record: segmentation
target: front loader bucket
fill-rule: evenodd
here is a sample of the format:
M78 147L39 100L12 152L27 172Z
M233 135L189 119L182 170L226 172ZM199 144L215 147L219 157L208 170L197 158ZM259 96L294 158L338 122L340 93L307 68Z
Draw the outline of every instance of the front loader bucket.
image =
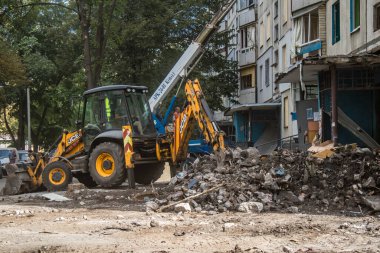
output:
M39 187L34 183L33 184L33 180L29 175L27 169L21 168L20 168L15 164L8 164L4 166L8 176L7 175L5 186L2 191L2 195L14 195L18 194L27 193L35 190Z

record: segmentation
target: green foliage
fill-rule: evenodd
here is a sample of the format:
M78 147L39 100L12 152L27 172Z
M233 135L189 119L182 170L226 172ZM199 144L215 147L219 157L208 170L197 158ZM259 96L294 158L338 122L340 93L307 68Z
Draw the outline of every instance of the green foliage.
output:
M84 50L84 28L79 3L82 3L85 9L91 65L95 71L94 77L99 85L119 83L134 83L147 85L152 93L186 49L218 9L223 1L195 0L132 0L116 1L94 0L90 1L76 0L67 1L55 0L0 0L0 36L5 40L0 42L0 81L13 84L2 91L0 101L7 109L13 125L13 131L17 133L18 145L22 146L26 130L26 86L31 88L32 114L32 140L35 145L49 146L64 128L73 129L78 107L72 100L77 97L85 90L88 79ZM189 78L199 78L212 109L224 109L222 105L222 97L231 97L237 88L236 63L229 62L218 52L218 48L226 44L228 40L224 34L218 34L210 42L201 61ZM16 130L14 118L18 122Z

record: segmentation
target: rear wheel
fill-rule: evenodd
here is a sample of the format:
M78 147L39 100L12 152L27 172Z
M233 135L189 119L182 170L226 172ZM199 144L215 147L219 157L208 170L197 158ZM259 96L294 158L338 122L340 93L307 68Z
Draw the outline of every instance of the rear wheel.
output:
M124 155L123 150L121 146L115 143L109 142L105 142L98 145L92 152L89 161L89 168L90 174L94 181L99 185L103 187L113 187L121 185L125 180L127 176L127 171L125 168L124 159Z
M42 181L44 186L50 191L59 191L66 190L68 185L72 182L72 174L70 170L70 169L66 163L61 161L57 161L49 164L44 168L42 175Z
M163 173L165 167L165 163L160 162L160 163L149 164L145 164L135 165L135 180L137 183L146 185L156 181L160 178Z

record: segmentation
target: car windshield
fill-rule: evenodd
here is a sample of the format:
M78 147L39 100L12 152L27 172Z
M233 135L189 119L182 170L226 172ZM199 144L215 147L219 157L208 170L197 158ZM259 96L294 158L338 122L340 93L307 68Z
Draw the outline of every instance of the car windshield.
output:
M8 158L10 153L10 150L0 150L0 158Z
M156 134L156 132L149 105L146 99L145 94L139 93L129 93L126 95L127 101L128 109L131 116L133 128L133 135L151 135Z
M27 161L29 158L28 153L22 152L24 153L19 153L19 160L22 161Z

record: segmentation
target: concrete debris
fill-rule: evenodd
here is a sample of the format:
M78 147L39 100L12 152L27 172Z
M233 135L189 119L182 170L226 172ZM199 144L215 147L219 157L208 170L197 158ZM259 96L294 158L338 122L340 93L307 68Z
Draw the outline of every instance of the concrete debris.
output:
M324 158L314 156L309 152L293 152L286 150L278 150L269 155L260 155L256 148L250 148L243 150L239 148L226 151L224 161L220 162L217 155L204 156L197 158L197 162L189 165L173 179L164 194L154 200L161 208L178 211L174 206L179 202L195 212L214 213L230 211L252 212L275 211L280 211L296 213L311 210L319 212L336 211L362 212L364 202L371 210L380 211L378 199L373 196L380 195L380 155L367 149L360 148L355 145L347 145L334 148L333 154Z
M380 211L380 195L376 195L378 196L371 196L363 197L363 200L364 204L365 204L371 208L375 211Z
M192 208L191 210L191 207L189 203L182 203L175 205L174 209L175 211L176 212L181 212L185 213L187 212L191 212Z
M54 201L61 202L68 201L72 200L68 198L58 194L54 193L46 193L48 194L44 194L41 196L49 200L50 201Z
M260 213L263 209L263 204L259 202L243 202L238 206L238 210L239 212L252 213Z

